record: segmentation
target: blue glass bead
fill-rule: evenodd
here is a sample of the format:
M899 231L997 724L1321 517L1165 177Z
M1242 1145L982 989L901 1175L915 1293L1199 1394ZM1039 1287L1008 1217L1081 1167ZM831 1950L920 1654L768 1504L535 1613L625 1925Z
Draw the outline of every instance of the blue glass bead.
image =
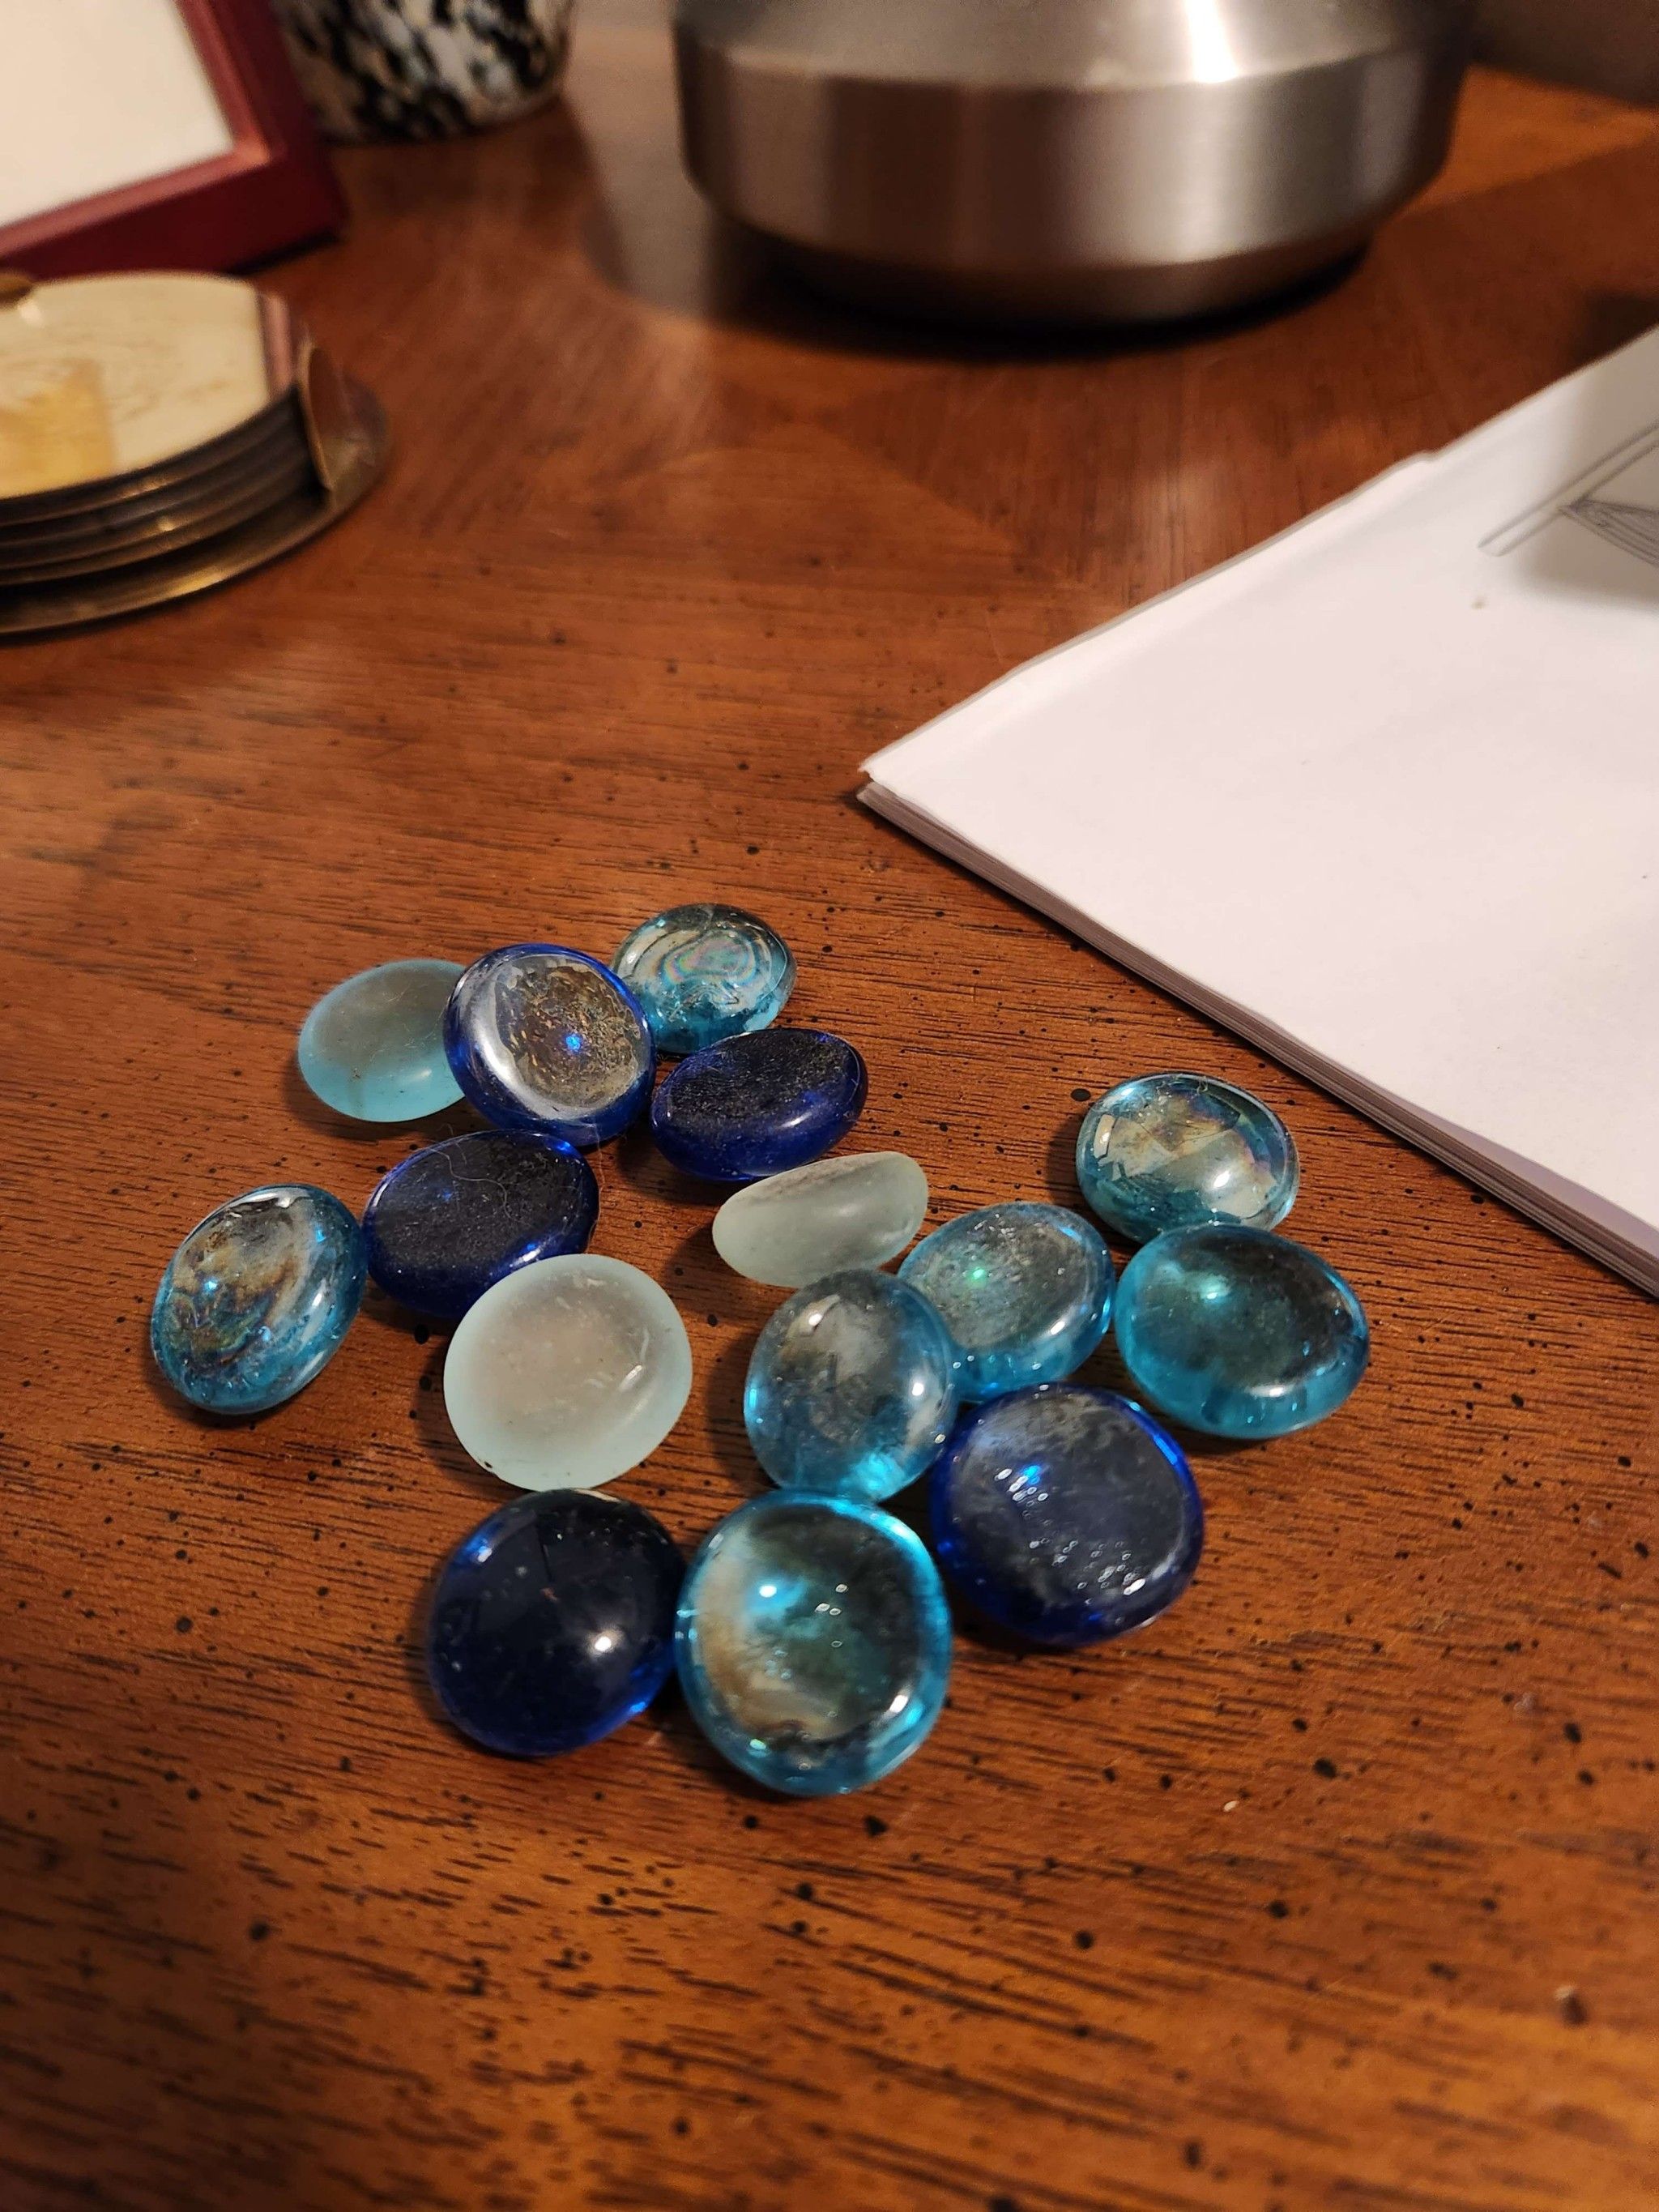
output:
M939 1558L950 1577L981 1611L1012 1632L1037 1643L1073 1647L1113 1637L1158 1615L1188 1585L1199 1562L1203 1534L1203 1510L1185 1459L1172 1437L1139 1407L1112 1392L1058 1383L1003 1396L963 1417L930 1477L930 1515Z
M1279 1117L1253 1095L1218 1079L1179 1073L1136 1078L1116 1086L1090 1107L1079 1135L1076 1170L1085 1201L1112 1232L1138 1244L1170 1230L1219 1222L1269 1230L1288 1215L1297 1194L1300 1170L1294 1141Z
M1238 1226L1216 1225L1171 1231L1142 1248L1126 1267L1118 1293L1116 1334L1126 1368L1134 1384L1170 1419L1200 1432L1240 1441L1268 1439L1306 1427L1334 1412L1353 1391L1366 1366L1370 1340L1364 1310L1348 1285L1316 1255L1280 1237Z
M422 1119L453 1105L462 1096L443 1049L443 1020L446 1006L462 969L459 963L433 959L408 959L368 969L335 986L311 1008L300 1031L296 1057L301 1076L313 1093L336 1113L378 1124Z
M444 1036L450 1065L465 1096L484 1118L500 1127L535 1129L586 1148L615 1137L635 1118L649 1096L655 1054L645 1016L633 995L603 964L567 947L524 943L493 951L467 968L456 984L445 1015Z
M794 987L796 965L787 946L765 922L742 909L715 903L690 903L673 907L638 927L624 940L611 964L643 1006L659 1054L689 1055L732 1036L763 1029L776 1019Z
M850 1270L808 1286L781 1304L760 1334L748 1370L743 1408L750 1442L764 1471L780 1486L869 1502L883 1500L909 1484L933 1462L949 1432L959 1404L952 1345L937 1313L916 1291L876 1270Z
M544 1259L586 1249L597 1218L599 1196L592 1171L577 1152L559 1140L527 1132L489 1130L469 1133L424 1148L393 1167L374 1188L362 1215L369 1274L384 1291L412 1310L442 1320L458 1320L491 1285L510 1272Z
M210 1212L184 1239L161 1277L151 1316L151 1344L156 1363L170 1383L191 1403L216 1413L252 1414L276 1407L301 1390L332 1357L357 1313L367 1278L364 1244L357 1223L343 1204L325 1190L302 1185L263 1187Z
M686 1172L714 1182L746 1182L783 1171L817 1158L848 1133L862 1110L867 1092L867 1073L860 1054L845 1040L823 1031L774 1028L729 1039L683 1061L659 1085L652 1105L652 1129L658 1146L671 1164Z
M775 1494L751 1501L714 1528L694 1559L682 1593L676 1632L678 1672L692 1715L717 1750L750 1777L780 1792L805 1796L837 1794L875 1783L916 1750L939 1715L948 1684L951 1658L950 1613L937 1570L915 1532L882 1511L843 1499Z
M447 1715L462 1731L490 1750L525 1757L545 1757L593 1743L641 1712L661 1688L673 1666L675 1608L683 1576L682 1554L660 1523L637 1504L585 1492L556 1492L518 1500L491 1515L459 1543L441 1570L428 1627L428 1663L432 1686Z
M930 1234L908 1255L899 1278L921 1293L940 1315L957 1351L957 1384L963 1399L981 1400L1071 1375L1098 1345L1107 1329L1115 1283L1114 1264L1099 1233L1077 1212L1043 1203L1009 1201L969 1212Z

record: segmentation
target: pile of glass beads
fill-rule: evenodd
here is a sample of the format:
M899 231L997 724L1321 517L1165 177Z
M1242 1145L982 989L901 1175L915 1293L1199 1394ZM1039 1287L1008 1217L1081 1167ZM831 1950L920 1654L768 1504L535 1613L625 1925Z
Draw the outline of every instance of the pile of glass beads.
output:
M414 1312L451 1325L442 1393L455 1437L477 1463L526 1492L473 1529L442 1566L427 1632L429 1677L441 1708L465 1735L495 1752L540 1758L595 1741L642 1711L677 1669L690 1711L717 1750L757 1782L796 1796L841 1792L877 1781L920 1746L943 1707L951 1662L951 1584L964 1607L1020 1639L1072 1649L1116 1636L1163 1613L1192 1580L1203 1544L1203 1508L1175 1428L1242 1442L1285 1436L1336 1411L1364 1370L1369 1335L1359 1301L1322 1259L1275 1233L1297 1194L1297 1149L1270 1109L1224 1081L1174 1073L1124 1081L1088 1109L1077 1146L1077 1178L1091 1213L1133 1252L1119 1279L1102 1232L1081 1211L1017 1200L967 1212L921 1238L930 1191L921 1164L900 1152L825 1157L861 1115L868 1078L858 1050L828 1031L775 1025L796 980L793 955L765 922L730 906L677 906L634 929L609 964L553 943L512 944L471 963L402 960L348 979L313 1006L299 1035L298 1067L313 1092L340 1114L380 1124L422 1119L465 1099L485 1126L417 1150L382 1176L358 1221L334 1195L307 1185L270 1186L229 1201L191 1231L163 1274L151 1319L155 1359L184 1397L215 1414L260 1413L302 1389L341 1346L370 1280ZM689 1563L653 1516L598 1488L641 1464L676 1425L693 1380L689 1337L671 1297L641 1269L588 1250L600 1209L588 1152L646 1117L662 1156L687 1176L738 1187L713 1217L714 1248L736 1273L790 1292L761 1330L749 1364L743 1416L757 1461L775 1486L720 1521ZM1139 1401L1073 1379L1109 1328ZM884 1505L925 1474L933 1548Z

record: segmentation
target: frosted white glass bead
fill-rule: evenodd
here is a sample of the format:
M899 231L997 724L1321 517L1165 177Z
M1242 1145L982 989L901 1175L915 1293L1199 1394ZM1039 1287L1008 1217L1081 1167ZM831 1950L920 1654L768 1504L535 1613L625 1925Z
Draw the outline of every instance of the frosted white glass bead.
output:
M574 1253L532 1263L495 1283L465 1312L451 1340L444 1367L444 1402L455 1434L468 1455L502 1480L526 1489L592 1488L640 1465L672 1431L686 1405L693 1372L685 1327L667 1293L638 1268L603 1255Z
M926 1175L917 1161L898 1152L827 1158L748 1185L722 1204L713 1222L713 1239L722 1259L738 1273L766 1285L798 1288L846 1269L878 1267L906 1248L916 1236L927 1212L929 1194Z

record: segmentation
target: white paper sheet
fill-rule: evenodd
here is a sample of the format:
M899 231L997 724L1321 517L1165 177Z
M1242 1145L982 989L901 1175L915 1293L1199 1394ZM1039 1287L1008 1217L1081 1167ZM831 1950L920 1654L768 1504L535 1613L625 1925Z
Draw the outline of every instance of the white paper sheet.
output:
M868 802L1049 913L1659 1292L1659 331L1431 457L1407 464L1261 550L1030 665L866 763Z

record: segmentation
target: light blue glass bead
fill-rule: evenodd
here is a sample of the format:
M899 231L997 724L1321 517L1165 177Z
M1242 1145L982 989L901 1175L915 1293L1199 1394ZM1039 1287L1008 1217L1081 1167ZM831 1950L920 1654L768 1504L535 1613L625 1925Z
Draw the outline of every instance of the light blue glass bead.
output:
M1068 1376L1100 1343L1108 1326L1115 1282L1114 1263L1099 1233L1077 1212L1040 1202L1007 1202L977 1210L944 1225L924 1239L903 1261L899 1279L923 1294L941 1316L958 1352L957 1382L962 1397L975 1401Z
M465 1096L483 1117L500 1127L537 1129L586 1149L614 1138L635 1119L650 1096L655 1054L647 1023L634 995L601 963L570 948L527 942L497 949L473 963L457 981L445 1015L444 1038L450 1065Z
M356 1221L341 1202L326 1191L301 1184L258 1188L219 1207L198 1224L179 1246L161 1278L152 1312L151 1340L155 1359L169 1382L193 1404L212 1412L234 1415L262 1413L297 1394L332 1357L358 1311L366 1280L365 1244Z
M611 965L643 1006L659 1051L666 1055L687 1056L729 1037L764 1028L775 1020L793 990L797 968L787 946L767 924L750 913L730 906L702 902L675 906L636 927L624 940Z
M1297 1150L1288 1130L1272 1109L1244 1091L1212 1078L1164 1073L1121 1083L1094 1103L1085 1116L1077 1145L1077 1174L1086 1202L1113 1233L1137 1244L1170 1230L1216 1222L1271 1230L1290 1212L1297 1194L1299 1173Z
M337 1113L368 1122L395 1123L427 1117L454 1104L462 1095L445 1054L442 1030L445 1006L462 969L459 963L433 959L408 959L370 968L335 986L312 1007L300 1031L296 1058L301 1076L313 1093Z
M450 1340L443 1370L444 1405L458 1440L472 1459L503 1480L532 1490L593 1488L633 1469L656 1450L684 1413L692 1383L692 1357L684 1324L667 1292L641 1270L611 1256L574 1252L540 1260L503 1275L470 1305Z
M753 1500L714 1528L694 1560L681 1593L676 1637L678 1670L690 1711L714 1747L747 1775L776 1790L804 1796L838 1794L877 1782L916 1750L939 1717L948 1686L951 1656L950 1612L938 1571L915 1532L884 1512L845 1499L776 1494Z
M744 1399L744 1422L755 1454L768 1474L781 1486L871 1503L898 1492L925 1471L943 1445L958 1409L953 1348L939 1316L915 1290L879 1272L852 1269L810 1285L783 1304L762 1331L750 1364Z
M1216 1225L1171 1231L1140 1249L1127 1266L1117 1294L1116 1334L1125 1366L1137 1388L1174 1421L1202 1432L1239 1441L1266 1440L1309 1426L1335 1411L1356 1388L1366 1365L1370 1343L1364 1314L1351 1287L1318 1255L1280 1237L1238 1226Z
M900 1152L878 1152L823 1158L749 1184L726 1200L715 1214L711 1231L714 1247L729 1267L754 1281L794 1289L851 1267L878 1267L912 1243L928 1210L927 1177L918 1162Z

